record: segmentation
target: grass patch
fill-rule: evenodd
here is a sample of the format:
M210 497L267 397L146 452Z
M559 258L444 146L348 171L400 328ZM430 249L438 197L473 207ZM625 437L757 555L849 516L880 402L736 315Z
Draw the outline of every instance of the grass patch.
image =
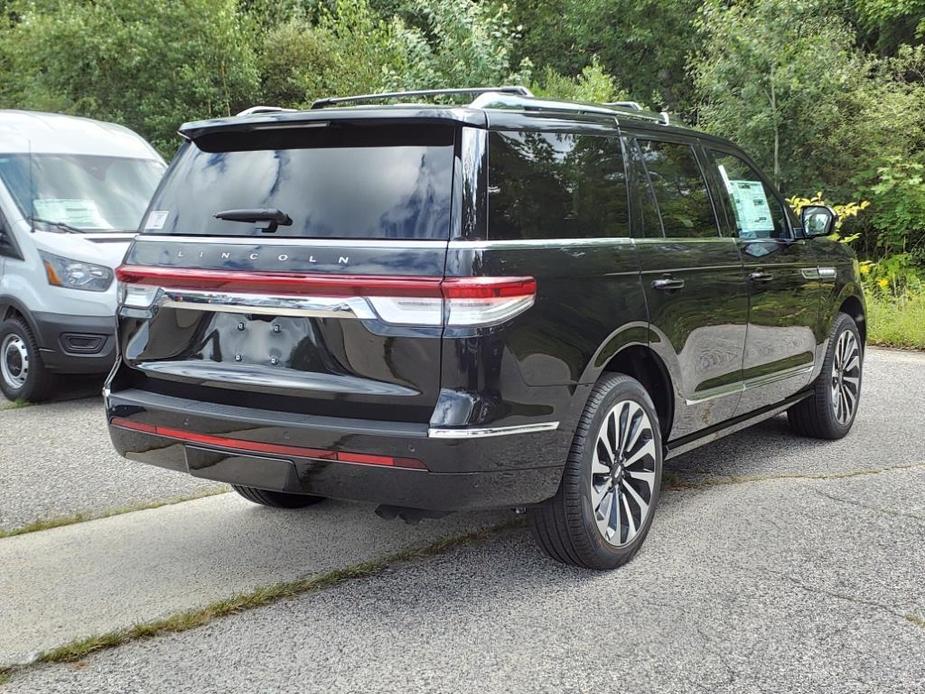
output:
M919 616L915 614L910 613L905 615L906 620L919 627L925 628L925 618Z
M0 669L0 687L6 684L10 681L12 672L10 668Z
M867 299L868 321L868 341L873 344L910 349L925 349L925 293L915 295L900 302L891 301L869 292Z
M210 487L189 495L173 497L157 501L145 502L113 508L100 512L90 512L37 520L17 528L6 530L0 529L0 539L31 533L74 524L123 514L152 509L208 497L229 492L227 487Z
M135 625L129 628L79 639L42 653L28 666L11 667L0 671L0 678L6 677L6 681L16 672L37 664L66 663L76 662L95 652L120 646L130 642L170 633L184 632L204 625L216 619L259 607L287 598L331 588L352 580L376 575L393 565L435 556L452 549L483 542L508 530L525 525L521 517L507 523L439 540L428 545L399 551L381 559L365 562L298 580L276 584L218 601L202 608L180 612L162 619Z
M21 409L29 407L35 404L22 399L18 399L13 401L9 401L0 407L0 411L5 410L10 410Z

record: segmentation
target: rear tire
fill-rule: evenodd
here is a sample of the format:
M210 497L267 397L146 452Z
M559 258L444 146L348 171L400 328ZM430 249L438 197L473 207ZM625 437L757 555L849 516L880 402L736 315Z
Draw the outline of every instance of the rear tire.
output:
M829 343L821 372L814 384L811 396L788 409L788 421L793 431L802 436L832 440L840 439L850 431L857 413L860 399L862 379L863 347L856 323L849 315L841 313L835 319L829 338Z
M18 317L0 322L0 390L7 399L14 401L40 402L47 399L51 394L56 382L55 375L48 371L42 360L38 344L28 326Z
M613 569L629 561L641 547L650 528L659 497L662 471L663 453L658 416L650 396L639 382L625 374L605 375L593 389L579 422L557 495L538 507L530 509L529 515L534 536L540 547L553 559L580 567L596 569Z
M324 497L302 494L296 494L265 490L237 485L232 485L233 490L249 501L268 507L294 509L308 507L324 501Z

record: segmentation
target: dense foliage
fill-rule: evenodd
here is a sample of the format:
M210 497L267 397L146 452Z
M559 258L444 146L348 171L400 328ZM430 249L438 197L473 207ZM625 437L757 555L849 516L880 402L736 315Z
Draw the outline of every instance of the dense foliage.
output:
M393 89L525 82L542 95L592 101L632 98L658 110L668 109L697 126L734 139L751 152L788 195L856 204L858 213L845 221L841 233L864 257L884 264L871 267L871 277L912 287L906 278L925 271L925 0L456 0L106 0L0 0L0 106L62 111L122 122L143 134L168 156L176 145L175 127L186 120L229 114L257 102L302 107L319 96Z

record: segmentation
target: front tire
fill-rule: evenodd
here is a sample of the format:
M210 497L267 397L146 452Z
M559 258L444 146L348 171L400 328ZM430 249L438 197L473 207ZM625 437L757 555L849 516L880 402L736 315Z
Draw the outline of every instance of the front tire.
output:
M643 543L651 525L660 492L663 456L659 419L651 399L641 384L630 376L615 374L602 377L593 390L578 425L559 489L555 497L529 512L534 538L547 554L560 562L593 569L613 569L630 561Z
M283 508L292 509L308 507L324 501L325 497L301 494L296 494L265 490L238 485L232 485L233 490L249 501L261 505L274 508Z
M834 321L822 370L813 386L812 395L788 409L788 420L793 431L803 436L831 440L840 439L850 431L857 413L861 391L863 355L863 347L856 323L849 315L840 313Z
M7 399L17 401L39 402L48 398L52 392L55 382L54 375L49 372L43 363L37 342L28 326L20 318L11 318L0 323L0 390Z

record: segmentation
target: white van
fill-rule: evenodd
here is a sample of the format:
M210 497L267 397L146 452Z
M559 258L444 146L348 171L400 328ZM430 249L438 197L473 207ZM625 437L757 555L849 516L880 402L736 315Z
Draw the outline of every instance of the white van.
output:
M105 374L114 362L114 319L116 304L114 270L120 263L166 167L162 158L145 140L123 126L56 114L0 110L0 390L6 398L38 401L49 395L57 374Z

